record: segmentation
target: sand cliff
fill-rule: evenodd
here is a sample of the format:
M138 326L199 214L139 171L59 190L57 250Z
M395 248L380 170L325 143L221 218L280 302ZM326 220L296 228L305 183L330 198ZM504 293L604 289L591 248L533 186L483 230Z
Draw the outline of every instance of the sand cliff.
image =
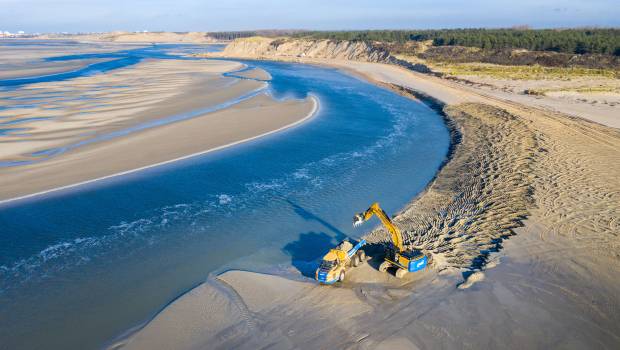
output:
M388 52L365 42L295 39L279 39L259 37L253 37L234 40L218 55L230 57L266 58L295 57L320 58L374 62L382 62L387 63L392 59Z

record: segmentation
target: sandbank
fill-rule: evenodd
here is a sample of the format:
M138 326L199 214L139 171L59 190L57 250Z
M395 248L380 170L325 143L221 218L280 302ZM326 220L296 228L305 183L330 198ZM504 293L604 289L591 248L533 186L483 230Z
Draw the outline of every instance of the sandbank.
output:
M122 69L109 73L73 79L68 81L31 84L18 89L0 92L7 108L0 110L1 128L19 128L20 132L7 132L0 140L0 161L38 161L41 157L36 152L58 149L142 124L191 111L209 108L248 94L265 86L260 82L222 77L221 73L240 68L240 64L222 61L192 62L168 60L164 61L146 61L135 66Z
M240 72L234 73L235 76L244 77L244 78L261 80L264 81L268 81L272 79L271 75L266 71L262 69L258 68L254 68L252 69L247 70Z
M294 125L310 116L318 108L316 99L278 101L258 92L267 85L261 81L222 76L222 73L237 70L243 67L240 63L225 61L146 60L137 65L102 74L64 81L32 84L17 89L0 92L6 100L8 109L0 110L0 128L7 131L0 136L0 160L6 166L0 167L0 202L29 196L128 172L217 149Z
M290 100L279 102L266 95L258 95L225 109L170 124L147 129L128 136L81 147L62 155L39 163L2 169L0 180L0 203L30 197L111 177L129 173L195 156L257 138L295 125L312 116L318 108L316 99L312 97L302 101Z
M32 63L24 63L0 64L0 80L38 77L69 72L78 70L88 66L88 65L105 61L104 59L91 59L87 60L61 61L43 61Z
M174 32L131 32L118 31L112 32L85 34L70 34L66 35L60 34L46 34L40 35L35 39L54 40L76 40L86 42L102 42L135 43L183 43L206 44L218 43L219 41L203 32L188 32L184 33Z

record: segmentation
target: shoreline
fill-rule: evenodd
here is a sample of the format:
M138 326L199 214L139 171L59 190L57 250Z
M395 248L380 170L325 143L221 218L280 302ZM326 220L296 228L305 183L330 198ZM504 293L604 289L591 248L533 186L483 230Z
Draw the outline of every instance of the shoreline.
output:
M542 113L551 112L613 128L618 128L619 122L608 117L590 113L585 113L584 109L559 109L546 106L534 104L533 97L516 95L511 98L496 96L486 91L481 91L473 87L462 85L451 80L409 69L405 67L393 64L365 61L343 60L339 59L305 58L290 56L281 56L269 58L246 55L238 55L227 57L219 53L197 54L198 57L207 57L218 59L270 60L275 61L318 65L332 68L341 69L353 75L381 86L387 84L399 85L420 92L437 100L441 100L446 104L458 104L464 102L485 102L494 101L491 103L507 108L511 106L527 106ZM412 84L413 79L417 81Z
M76 183L58 187L26 195L0 200L0 206L28 199L85 185L108 179L130 174L179 161L184 160L206 154L251 141L276 133L293 128L307 121L316 115L320 108L320 104L316 96L308 95L313 104L312 110L302 118L292 123L285 125L273 130L250 137L232 142L205 150L193 153L172 159L112 174Z
M619 276L617 225L619 184L613 180L620 172L617 164L620 134L617 130L592 121L517 103L474 94L467 90L426 81L392 79L377 67L377 72L355 71L365 79L416 99L443 101L445 105L435 103L455 132L453 149L433 180L395 216L394 220L408 235L408 242L434 254L432 275L420 283L410 280L397 280L367 268L338 288L330 288L252 272L226 272L181 295L139 330L114 345L143 350L154 344L169 344L176 348L192 348L208 343L212 348L259 347L276 342L304 348L311 341L313 347L414 348L459 348L465 343L474 348L491 347L509 348L563 346L586 346L595 340L600 346L612 348L620 342L617 336L620 304L615 298L620 289L616 282ZM388 239L387 232L378 227L365 235L371 244L380 244ZM333 310L344 305L363 311L338 319L329 318ZM199 309L214 310L215 304L224 305L207 321L201 320ZM268 284L274 290L263 294L250 286ZM195 330L186 334L175 328L178 323ZM227 294L215 285L223 279ZM407 326L394 331L396 322ZM328 66L342 68L343 61ZM514 325L505 329L502 324Z

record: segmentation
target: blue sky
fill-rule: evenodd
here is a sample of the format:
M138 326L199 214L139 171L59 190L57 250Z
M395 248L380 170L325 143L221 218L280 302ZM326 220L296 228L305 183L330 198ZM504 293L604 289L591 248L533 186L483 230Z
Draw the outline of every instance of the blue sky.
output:
M620 8L618 0L592 0L588 1L570 0L470 0L466 1L446 0L330 0L265 0L261 1L241 0L176 0L172 1L150 0L0 0L0 30L36 32L137 30L196 31L210 31L284 28L333 30L338 29L379 29L481 27L507 27L526 24L536 28L544 27L599 26L620 26Z

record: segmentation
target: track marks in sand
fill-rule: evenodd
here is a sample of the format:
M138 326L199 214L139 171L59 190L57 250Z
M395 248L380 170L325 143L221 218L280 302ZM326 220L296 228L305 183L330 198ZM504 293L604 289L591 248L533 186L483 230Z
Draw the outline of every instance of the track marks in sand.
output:
M432 253L436 270L465 270L465 278L475 271L497 265L494 261L489 262L489 254L502 248L502 243L529 215L534 215L541 229L535 232L544 240L552 240L557 234L567 237L576 243L565 253L571 256L591 256L608 259L617 259L620 246L620 205L620 182L617 177L620 172L620 131L560 114L523 106L506 105L504 109L484 104L468 103L444 108L456 142L450 159L427 190L396 216L395 220L406 234L407 243ZM369 234L369 241L380 242L389 239L385 231L378 229ZM545 258L532 256L533 261Z
M541 146L547 150L539 155L540 160L534 170L539 176L535 178L537 217L547 228L540 234L547 240L550 234L567 235L583 244L589 245L598 242L610 251L618 251L618 237L620 233L620 224L617 219L620 215L620 160L620 132L616 129L607 128L595 124L576 121L549 113L547 118L540 121L544 126L545 131L540 138ZM560 134L563 137L552 137Z
M451 160L445 165L429 188L394 219L405 233L407 244L420 248L433 254L435 267L439 270L454 268L480 269L486 264L490 253L500 249L502 240L513 234L513 229L522 226L522 220L528 216L533 203L532 168L538 145L537 137L528 127L527 122L503 110L481 104L470 103L446 108L445 113L449 116L454 139L460 140L453 151ZM369 239L374 242L387 240L387 233L380 229L371 233Z

